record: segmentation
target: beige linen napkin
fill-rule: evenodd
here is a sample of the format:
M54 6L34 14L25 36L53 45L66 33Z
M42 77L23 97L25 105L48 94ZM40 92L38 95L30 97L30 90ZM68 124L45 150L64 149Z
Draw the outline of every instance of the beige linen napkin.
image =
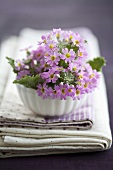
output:
M109 125L109 119L106 93L105 84L103 77L102 76L101 82L99 88L95 91L94 96L95 103L94 103L96 107L95 114L95 123L92 129L85 131L79 130L81 131L73 130L43 130L31 128L27 128L7 127L4 126L0 128L0 157L21 156L38 155L47 154L64 153L81 152L94 151L105 150L111 147L112 140L111 135L111 133ZM19 44L21 44L19 47L20 48L22 47L22 41L23 43L23 47L26 44L30 45L30 42L36 42L36 37L43 33L40 31L35 31L31 29L26 29L21 32L19 40ZM81 29L77 29L84 34L91 43L92 44L88 47L91 57L92 57L99 54L97 39L95 37L89 30L83 28ZM12 87L13 91L9 90L8 87L14 78L14 74L10 74L5 92L4 98L9 95L11 100L10 101L14 102L14 108L16 103L20 100L14 101L12 96L17 95L16 89L13 84ZM6 108L7 107L7 103L3 98L2 105L2 106L6 104ZM22 107L22 111L26 111L26 109ZM95 49L95 51L92 50ZM103 103L103 105L100 104ZM27 113L28 115L28 110Z
M8 55L10 57L16 56L15 55L17 43L17 37L15 36L11 36L13 37L10 37L2 42L2 43L0 47L0 104L1 102L5 88L5 87L7 83L8 74L10 69L10 67L8 63L7 62L5 57Z

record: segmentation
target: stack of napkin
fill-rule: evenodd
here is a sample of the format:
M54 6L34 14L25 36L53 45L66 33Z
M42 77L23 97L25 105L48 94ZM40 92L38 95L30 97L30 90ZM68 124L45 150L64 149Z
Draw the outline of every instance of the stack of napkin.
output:
M95 90L92 94L88 95L87 99L80 109L77 110L69 115L59 117L49 118L44 118L40 117L24 107L20 99L15 85L12 83L15 78L15 76L6 61L5 56L21 58L26 54L23 52L18 51L30 45L37 45L37 41L39 41L41 35L48 31L37 31L27 28L21 31L19 37L11 37L3 42L1 46L0 66L1 70L0 81L0 157L24 156L37 155L47 154L66 153L83 152L94 151L100 151L105 150L111 147L112 140L111 135L109 124L109 118L107 100L104 78L102 75L99 88ZM89 41L88 50L90 58L92 58L99 55L99 51L98 42L96 38L89 29L85 28L79 28L77 29L73 29L73 31L78 32L86 39Z

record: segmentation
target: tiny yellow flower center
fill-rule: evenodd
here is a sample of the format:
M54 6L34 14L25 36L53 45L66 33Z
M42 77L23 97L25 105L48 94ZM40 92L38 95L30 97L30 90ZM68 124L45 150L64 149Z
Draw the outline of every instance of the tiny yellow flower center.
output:
M61 90L62 94L65 94L65 89L64 88Z
M56 56L51 56L51 60L53 60L53 62L56 58Z
M88 83L85 83L84 86L84 88L87 88L88 87Z
M93 72L89 77L89 78L93 78L94 76Z
M46 68L49 66L46 62L44 66Z
M26 76L24 75L21 77L24 78Z
M50 49L54 48L54 45L52 44L50 44L49 48L50 46Z
M60 38L60 34L58 32L56 35L56 38Z
M45 91L44 87L43 89L42 87L41 92L44 93Z
M79 41L77 40L76 39L75 44L79 44Z
M74 66L73 69L75 71L78 69Z
M70 58L71 55L68 53L66 55L67 58Z
M22 66L21 65L20 61L19 63L18 61L18 67Z
M77 89L76 91L76 95L79 95L80 94L80 90Z
M71 93L73 91L70 87L70 89L68 89L68 92Z
M80 82L78 82L78 85L82 86L82 83Z
M52 92L55 94L58 92L55 90Z
M54 74L51 74L50 77L52 80L54 78Z
M84 54L81 52L80 51L79 56L82 56Z
M81 73L78 77L78 79L82 79L83 77L83 75Z
M73 36L71 34L70 36L70 40L72 40Z
M42 42L46 43L48 41L45 40Z
M40 57L41 56L40 52L38 55L37 53L37 57Z

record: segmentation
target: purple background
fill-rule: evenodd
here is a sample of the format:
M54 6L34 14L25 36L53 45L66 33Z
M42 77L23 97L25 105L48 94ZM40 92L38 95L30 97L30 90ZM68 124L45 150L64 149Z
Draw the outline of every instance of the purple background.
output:
M104 73L105 75L107 88L109 105L110 117L111 129L113 130L113 85L113 1L111 0L51 0L0 0L0 40L6 38L11 35L17 35L22 28L26 27L30 27L36 29L45 29L60 28L58 27L65 28L73 28L82 26L89 27L99 39L100 47L101 51L101 55L106 57L107 63L107 67L104 68ZM31 157L0 159L0 170L12 170L39 169L43 170L44 169L48 170L52 169L56 169L61 170L59 169L73 170L77 169L78 170L84 169L101 170L99 169L106 170L113 170L113 147L110 150L102 152L74 154L60 155L56 155Z

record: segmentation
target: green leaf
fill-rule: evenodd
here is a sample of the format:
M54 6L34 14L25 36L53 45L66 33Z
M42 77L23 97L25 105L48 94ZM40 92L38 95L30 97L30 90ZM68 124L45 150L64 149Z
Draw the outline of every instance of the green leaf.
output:
M29 57L31 53L30 52L30 51L26 50L27 57L28 55Z
M5 58L7 59L9 64L10 64L13 69L14 74L15 73L19 73L17 72L19 71L15 70L15 66L14 62L15 64L15 60L11 58L7 57Z
M84 40L84 43L88 43L88 41L86 40Z
M60 66L63 66L63 68L67 68L69 64L67 63L65 63L65 61L61 59L59 63Z
M73 84L74 84L75 80L75 75L74 77L73 73L69 72L61 72L60 75L61 83L63 80L64 83Z
M74 52L76 53L79 49L80 48L75 45L74 45L69 44L64 47L68 49L68 50L73 49Z
M60 42L58 45L59 50L61 53L63 48L67 48L68 50L73 49L73 50L75 53L79 50L79 46L78 48L77 46L70 43L70 44L66 42Z
M13 83L24 85L25 87L30 88L37 89L37 86L38 84L43 82L45 80L41 79L42 78L38 75L30 77L32 76L28 76L26 75L25 77L18 80L15 80Z
M75 46L73 47L72 48L75 53L79 50L79 47Z
M31 63L31 59L26 59L28 60L24 60L24 63L28 65Z
M93 70L96 69L97 71L101 71L103 66L107 65L106 64L106 59L105 61L104 57L99 57L95 58L92 60L90 60L86 63L89 63Z
M13 69L15 68L14 61L15 63L14 59L7 57L5 58L7 59L9 64L10 64Z

